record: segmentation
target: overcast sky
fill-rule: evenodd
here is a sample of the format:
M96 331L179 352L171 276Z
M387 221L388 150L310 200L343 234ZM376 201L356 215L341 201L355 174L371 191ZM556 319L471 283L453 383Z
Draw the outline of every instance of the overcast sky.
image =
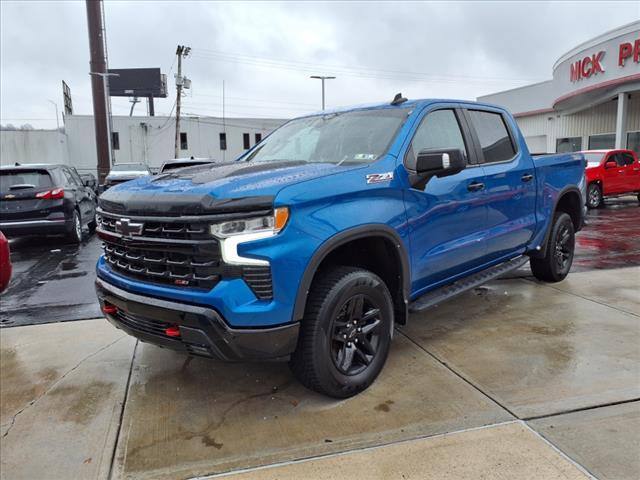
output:
M289 118L320 109L320 81L307 78L311 74L334 75L338 78L327 82L327 107L390 100L397 91L411 98L442 97L474 99L478 96L551 78L552 63L563 53L589 38L640 18L640 2L469 2L465 3L443 2L305 2L295 3L151 1L105 1L109 68L158 67L169 76L170 97L156 100L156 115L169 114L175 101L175 50L178 43L192 47L192 55L183 62L183 71L194 83L182 106L186 114L222 115L222 82L225 81L227 117L241 116ZM44 128L55 127L55 107L48 100L55 101L62 110L61 79L71 87L75 114L92 114L85 1L0 1L0 122ZM113 113L128 115L130 104L126 98L113 98ZM135 114L146 114L146 103L137 104Z

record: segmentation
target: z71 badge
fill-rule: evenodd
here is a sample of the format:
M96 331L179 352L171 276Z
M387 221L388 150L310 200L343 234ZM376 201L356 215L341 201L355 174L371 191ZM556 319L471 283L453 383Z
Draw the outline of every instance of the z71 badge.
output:
M366 175L367 184L379 183L389 181L393 179L393 172L385 172L387 173L371 174Z

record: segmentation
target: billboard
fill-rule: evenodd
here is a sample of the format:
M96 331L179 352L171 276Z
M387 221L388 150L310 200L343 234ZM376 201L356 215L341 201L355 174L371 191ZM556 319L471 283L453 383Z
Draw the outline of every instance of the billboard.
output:
M131 69L109 69L108 72L118 75L109 77L109 95L116 97L149 97L166 98L167 94L166 75L162 74L159 68L133 68Z

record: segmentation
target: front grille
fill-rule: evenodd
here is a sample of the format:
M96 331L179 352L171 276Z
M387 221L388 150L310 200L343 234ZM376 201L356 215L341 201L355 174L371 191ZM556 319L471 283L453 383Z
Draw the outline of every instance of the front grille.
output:
M154 319L146 318L126 312L120 309L117 312L114 316L117 321L128 327L145 333L166 337L165 330L171 326L170 323L158 321Z
M126 276L152 283L209 290L217 284L221 277L223 268L219 243L208 231L209 224L202 222L164 222L154 218L136 218L134 223L142 223L143 227L140 235L130 236L122 236L116 229L116 221L122 217L102 211L99 216L100 232L103 243L105 260L114 271Z
M139 235L123 236L116 229L116 221L125 217L100 210L98 218L100 236L103 241L104 257L109 266L116 272L124 276L150 283L210 290L224 277L231 278L243 278L259 300L268 300L273 298L273 291L271 270L269 266L237 266L225 265L222 260L219 241L209 233L210 222L198 221L192 217L188 220L147 217L139 217L131 218L131 222L144 224Z

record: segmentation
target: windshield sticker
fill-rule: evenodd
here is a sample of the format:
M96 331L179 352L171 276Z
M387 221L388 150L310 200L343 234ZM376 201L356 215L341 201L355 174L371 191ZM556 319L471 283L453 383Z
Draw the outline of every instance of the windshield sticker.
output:
M393 172L388 172L384 173L374 174L369 174L366 176L367 184L381 183L384 182L389 181L393 179Z
M360 153L359 154L355 154L354 157L355 160L375 160L377 157L378 156L374 154L370 154Z

